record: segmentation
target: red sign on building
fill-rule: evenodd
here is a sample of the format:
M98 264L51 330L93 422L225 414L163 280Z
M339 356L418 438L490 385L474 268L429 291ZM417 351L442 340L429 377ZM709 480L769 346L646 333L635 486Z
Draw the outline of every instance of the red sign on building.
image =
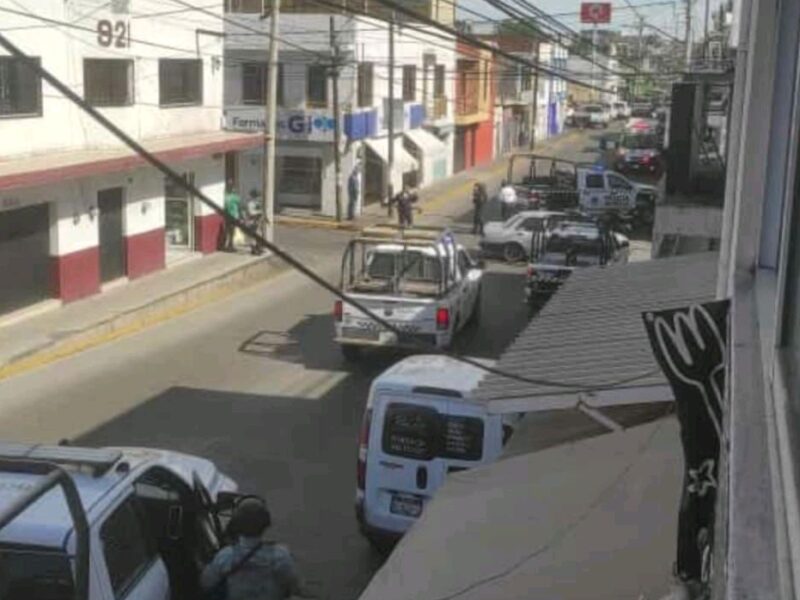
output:
M609 23L611 20L611 3L601 2L585 2L581 4L581 22L592 24Z

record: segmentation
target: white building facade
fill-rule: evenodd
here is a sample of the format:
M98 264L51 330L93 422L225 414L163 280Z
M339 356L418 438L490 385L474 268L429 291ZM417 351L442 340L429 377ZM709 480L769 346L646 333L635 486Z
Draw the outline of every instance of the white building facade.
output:
M0 314L51 298L70 302L96 293L112 281L137 278L165 267L171 259L217 249L222 219L165 178L17 59L0 53L0 222ZM223 88L221 23L222 7L210 14L193 12L191 20L180 14L157 16L164 4L156 0L20 0L13 3L13 13L3 13L3 27L12 43L84 98L138 142L187 177L217 204L223 203L226 157L260 142L257 136L227 133L221 129Z
M393 169L389 173L389 33L386 21L364 17L291 12L280 15L279 88L275 207L276 212L298 209L328 216L359 216L365 203L385 202L389 183L396 192L405 184L421 188L451 175L453 167L453 112L455 44L421 30L423 26L398 27L395 32ZM232 131L262 132L264 125L264 83L270 18L261 19L259 15L230 12L226 26L225 55L225 127ZM262 150L256 149L241 156L236 168L239 188L246 194L260 194ZM336 44L341 62L338 78L338 117L341 129L340 160L341 202L337 208L334 127L337 111L333 101L332 50Z

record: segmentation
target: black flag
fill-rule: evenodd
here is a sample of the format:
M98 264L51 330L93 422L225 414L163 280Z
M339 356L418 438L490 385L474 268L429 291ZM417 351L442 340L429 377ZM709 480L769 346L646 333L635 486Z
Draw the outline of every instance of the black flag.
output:
M728 300L695 305L685 308L643 313L644 321L656 359L666 376L674 393L684 456L685 469L678 528L677 575L686 580L702 581L708 578L708 557L713 546L714 518L717 494L718 468L721 447L726 447L723 418L727 359Z

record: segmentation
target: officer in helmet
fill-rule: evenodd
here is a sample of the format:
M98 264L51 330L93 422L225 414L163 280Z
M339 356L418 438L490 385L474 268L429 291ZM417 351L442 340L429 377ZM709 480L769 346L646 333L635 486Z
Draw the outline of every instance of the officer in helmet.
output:
M285 546L263 540L263 534L271 526L271 515L263 500L249 496L240 501L235 508L228 529L233 543L220 550L209 565L202 572L201 583L207 598L215 600L280 600L294 596L311 597L303 591L293 558Z

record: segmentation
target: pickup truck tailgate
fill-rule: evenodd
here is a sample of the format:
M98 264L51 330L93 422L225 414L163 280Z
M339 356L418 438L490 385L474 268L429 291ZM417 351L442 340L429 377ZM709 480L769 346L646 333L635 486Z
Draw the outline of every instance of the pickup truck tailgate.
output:
M436 335L436 302L431 299L411 299L399 297L387 297L377 298L373 296L353 294L349 296L401 331L412 336L429 334ZM394 333L390 332L363 312L345 303L343 308L341 322L337 324L337 335L342 340L359 340L365 343L372 343L381 345L401 342Z

